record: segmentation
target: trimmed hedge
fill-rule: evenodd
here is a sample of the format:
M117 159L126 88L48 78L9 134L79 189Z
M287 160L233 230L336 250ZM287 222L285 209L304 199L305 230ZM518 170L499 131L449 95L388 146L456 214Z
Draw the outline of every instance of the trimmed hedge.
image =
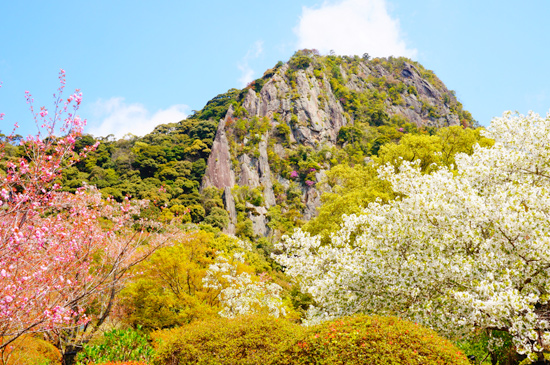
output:
M433 331L408 321L393 317L385 317L358 315L360 316L347 317L308 328L304 336L299 339L294 345L281 354L278 364L347 364L408 365L418 364L429 365L470 364L465 355L450 342Z
M306 328L283 319L255 316L232 319L218 319L195 323L175 329L159 331L152 335L156 342L157 352L152 364L158 365L209 364L259 364L263 365L278 364L285 365L304 364L344 364L348 365L361 364L394 365L470 365L464 354L447 340L439 336L433 331L408 321L393 317L385 317L360 315L341 319Z
M260 365L276 364L278 355L296 342L296 338L304 332L302 327L287 320L270 317L249 316L232 319L226 319L222 318L193 323L175 329L158 331L151 334L157 345L157 351L152 363L158 365L195 364L199 365L214 364L249 365Z

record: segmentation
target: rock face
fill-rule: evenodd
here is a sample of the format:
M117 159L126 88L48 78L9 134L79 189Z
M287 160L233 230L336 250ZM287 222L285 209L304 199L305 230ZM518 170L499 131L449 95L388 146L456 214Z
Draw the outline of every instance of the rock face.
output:
M201 187L214 186L223 190L226 207L229 213L231 222L226 231L233 234L243 216L252 222L254 235L267 236L273 232L268 226L270 208L280 205L282 197L299 195L301 201L294 199L303 219L314 217L320 204L321 191L316 188L316 183L322 180L324 171L330 167L328 163L305 167L307 157L301 163L287 162L293 152L303 147L318 152L342 147L338 143L339 132L343 126L372 124L373 128L383 122L392 125L389 120L404 121L418 126L439 127L460 124L456 98L437 78L413 63L401 60L366 61L354 58L335 66L333 60L309 54L310 63L308 67L295 68L291 61L272 71L270 76L255 82L262 82L260 89L257 85L241 92L242 97L235 108L230 108L225 117L219 124ZM231 195L236 186L247 187L250 191L261 192L263 199L255 205L248 202L238 205ZM282 162L300 169L300 176L281 167ZM350 98L364 95L365 105L351 104ZM371 106L376 104L380 110L376 121ZM282 204L281 211L289 211L289 206Z
M223 194L223 198L225 207L229 214L229 223L226 229L226 233L233 234L235 233L235 228L237 221L237 214L234 199L231 190L231 186L225 186L223 189L224 193Z
M220 188L231 187L235 186L235 175L233 170L231 167L231 156L228 142L225 130L226 121L233 115L233 110L231 106L226 115L225 119L220 121L214 141L212 146L210 155L208 159L206 171L203 180L202 187L213 186Z

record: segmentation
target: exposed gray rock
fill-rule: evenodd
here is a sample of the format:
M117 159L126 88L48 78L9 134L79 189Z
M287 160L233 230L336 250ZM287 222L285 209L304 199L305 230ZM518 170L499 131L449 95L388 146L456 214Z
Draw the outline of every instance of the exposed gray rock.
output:
M316 188L311 187L306 190L305 197L305 203L306 207L303 214L304 219L308 220L317 215L317 208L320 207L320 193Z
M276 137L268 132L262 136L258 145L251 151L238 155L232 151L239 164L236 173L232 168L230 151L225 132L225 126L228 119L234 112L231 107L227 116L219 125L202 186L214 186L224 189L224 203L229 213L233 231L237 216L231 190L235 183L261 189L264 196L264 206L258 207L246 204L248 216L252 221L255 234L263 236L270 234L267 225L267 209L275 205L276 201L272 182L278 182L287 190L291 182L283 177L272 173L272 169L269 164L268 149L283 159L287 157L286 148L295 148L297 144L311 147L318 151L322 148L335 146L340 128L353 122L353 116L346 113L342 103L332 90L329 73L315 74L313 64L305 70L295 71L291 81L286 73L290 65L285 64L264 84L260 92L248 89L241 106L246 110L245 117L267 118L273 128L281 122L290 125L290 147L279 140L268 140ZM386 111L390 117L400 116L419 126L443 126L459 124L459 119L443 101L443 96L448 90L434 86L424 78L418 68L406 61L399 73L391 72L379 63L361 61L355 65L354 70L338 65L345 86L351 91L359 93L379 88L373 82L373 78L384 78L387 82L397 84L402 81L407 87L414 86L418 95L409 92L401 93L402 100L385 100ZM305 206L302 218L309 219L317 214L321 193L316 186L308 187L302 184L302 202ZM245 136L243 145L247 146L259 137ZM323 170L316 173L317 182L324 180L325 174ZM370 163L370 159L365 157L365 163Z
M275 153L280 156L284 156L285 154L285 152L284 147L280 144L275 144L273 148Z
M258 169L256 163L256 159L252 159L246 154L242 154L238 159L240 163L241 171L240 177L238 181L238 185L242 186L246 185L252 188L260 186L260 181L258 173Z
M259 176L260 182L264 189L264 199L266 207L268 208L276 204L275 196L273 191L271 170L269 165L267 151L267 135L264 135L261 140L259 144L259 150L260 156L258 160L258 164Z
M249 90L243 102L243 106L248 112L250 117L257 116L260 110L259 105L260 101L256 95L256 93L253 89L249 89Z
M224 188L223 198L225 207L229 214L229 222L228 227L223 232L230 234L235 234L235 227L237 223L237 214L234 199L231 190L228 186Z
M230 107L224 120L220 120L217 131L211 150L201 188L203 189L209 186L214 186L219 189L223 189L226 187L233 187L235 184L235 177L234 172L231 166L231 158L229 146L225 130L225 125L228 119L232 117L234 108Z
M275 82L272 80L265 84L260 93L261 100L260 105L260 115L265 116L272 116L274 112L280 111L281 101L278 94L278 90Z
M269 229L267 225L267 219L266 217L267 213L267 209L264 207L257 207L247 202L245 205L248 212L248 218L252 221L254 234L260 236L267 236L269 232Z

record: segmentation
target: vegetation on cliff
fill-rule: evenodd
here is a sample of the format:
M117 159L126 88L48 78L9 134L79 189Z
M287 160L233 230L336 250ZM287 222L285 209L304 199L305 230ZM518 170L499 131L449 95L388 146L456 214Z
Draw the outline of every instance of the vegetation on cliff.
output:
M321 194L331 191L330 184L324 184L327 173L334 168L338 170L348 166L367 168L370 160L407 135L436 136L438 129L453 125L470 128L476 125L471 116L436 76L416 62L403 58L380 58L336 56L321 56L314 50L297 51L287 64L280 62L242 90L233 89L212 99L204 108L178 123L160 125L152 133L140 138L131 135L119 140L108 137L83 136L75 143L77 152L100 141L98 148L77 164L65 169L59 181L64 190L73 192L84 183L96 185L104 197L111 196L120 202L126 196L153 202L148 214L166 220L178 217L184 222L199 224L210 230L221 230L248 239L266 237L272 241L316 216L321 203ZM234 176L234 181L213 184L205 182L209 161L220 120L225 120L224 128L230 156L226 169ZM223 190L227 187L232 191L234 206L229 206ZM470 138L470 145L463 148L470 148L476 142ZM258 162L266 155L267 164ZM451 155L459 151L450 150L444 152Z

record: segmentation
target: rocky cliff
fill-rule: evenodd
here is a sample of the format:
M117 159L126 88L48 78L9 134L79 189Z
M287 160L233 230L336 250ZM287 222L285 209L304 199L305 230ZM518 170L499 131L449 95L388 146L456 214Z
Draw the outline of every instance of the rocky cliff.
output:
M219 123L202 182L202 189L212 186L222 190L226 210L231 220L226 232L252 235L267 236L281 230L280 225L296 224L313 216L320 203L321 192L317 187L327 169L338 163L364 163L384 143L394 140L407 131L461 124L468 127L473 121L454 96L434 74L413 61L404 58L372 59L353 57L321 56L312 51L305 50L296 53L287 64L280 63L242 91Z

